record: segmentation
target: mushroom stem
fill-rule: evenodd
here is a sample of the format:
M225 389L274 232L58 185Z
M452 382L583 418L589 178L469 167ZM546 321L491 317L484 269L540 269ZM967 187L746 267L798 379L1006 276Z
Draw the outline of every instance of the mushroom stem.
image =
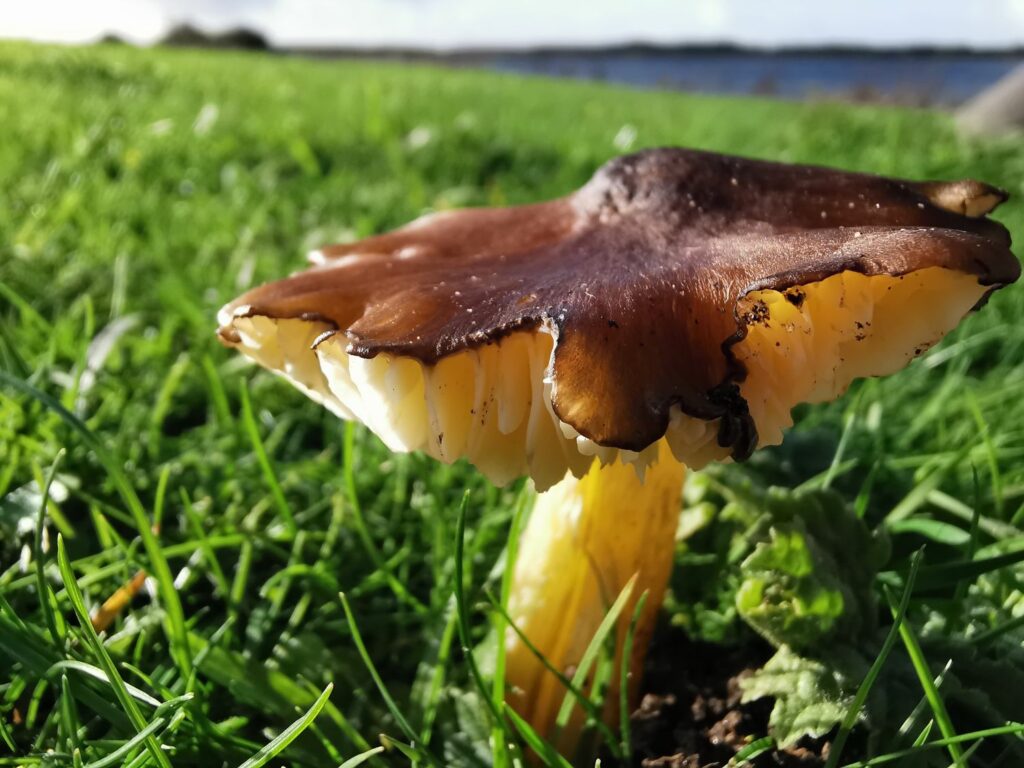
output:
M657 460L640 480L634 467L617 462L602 467L596 460L588 473L579 481L570 475L538 498L520 543L509 600L509 613L518 628L555 668L571 677L611 605L634 575L637 581L617 622L615 671L605 694L605 721L610 724L617 721L622 650L638 598L647 592L645 606L636 624L629 667L629 700L633 706L646 651L671 569L685 468L662 442ZM506 635L506 680L509 686L509 701L534 729L569 756L575 753L584 721L583 713L577 707L570 722L556 734L554 722L567 690L510 628Z

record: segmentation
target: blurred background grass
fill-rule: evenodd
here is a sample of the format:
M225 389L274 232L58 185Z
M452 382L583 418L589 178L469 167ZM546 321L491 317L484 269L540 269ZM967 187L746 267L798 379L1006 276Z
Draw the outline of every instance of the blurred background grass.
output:
M466 466L441 467L419 455L394 456L359 428L351 454L343 455L342 424L284 384L222 349L213 335L216 309L248 286L302 268L305 251L322 244L369 235L438 208L530 202L565 193L581 184L605 159L625 151L669 144L917 178L980 178L1008 189L1014 197L995 216L1024 238L1024 144L962 141L945 115L926 111L633 91L605 85L373 63L319 62L244 54L103 47L59 48L2 42L0 59L0 360L4 369L52 396L80 418L119 459L148 512L158 510L160 538L200 661L194 679L170 655L162 623L167 607L152 589L115 621L107 644L131 683L170 694L196 693L173 737L176 766L237 763L294 720L329 682L336 684L326 716L286 753L292 765L336 764L397 729L356 655L336 592L347 591L371 655L409 720L453 763L491 754L458 720L467 676L451 632L455 510L465 489L470 494L468 552L474 601L498 561L519 486L495 490ZM1024 295L1011 288L907 372L858 387L837 405L805 409L788 442L742 471L794 486L828 469L843 434L847 436L834 486L852 503L872 476L866 514L875 523L893 511L969 530L973 510L989 523L984 540L1016 549L1024 540ZM50 515L64 538L89 606L97 606L150 562L133 521L92 451L47 408L0 389L0 609L10 621L0 636L0 687L6 712L19 711L8 738L25 753L56 745L67 727L57 679L48 683L12 648L36 648L44 667L79 651L50 641L27 560L39 504L39 477L64 447ZM947 628L955 635L979 623L991 628L1024 612L1020 570L955 606ZM960 556L961 539L935 540L935 530L895 533L895 569L925 539L936 561ZM250 390L256 423L282 494L276 499L242 420L241 387ZM82 708L88 739L113 738ZM281 497L299 525L294 537L282 522ZM358 510L344 484L344 461L351 469ZM64 591L54 565L47 571L64 609ZM487 619L476 612L473 628L483 636Z

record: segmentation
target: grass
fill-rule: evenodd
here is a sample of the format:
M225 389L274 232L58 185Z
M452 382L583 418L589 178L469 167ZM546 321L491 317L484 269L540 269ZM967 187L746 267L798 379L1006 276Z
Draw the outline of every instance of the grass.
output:
M494 621L485 596L502 591L502 554L524 490L492 488L465 465L440 466L419 455L393 455L361 428L349 429L284 384L222 349L213 336L215 310L247 286L298 269L307 248L396 226L430 208L535 201L576 188L603 160L628 148L674 144L915 177L977 177L1004 186L1016 197L997 215L1024 241L1024 148L1018 143L975 145L958 140L945 116L922 112L689 96L462 71L193 52L48 48L0 44L0 562L0 765L211 765L510 764L536 737L525 723L487 716L502 706L488 680L474 680L464 647L479 644ZM908 733L866 740L861 757L897 760L911 753L1001 764L971 743L1013 739L1007 722L957 722L957 711L937 705L948 686L931 683L947 659L922 659L916 637L979 637L984 647L1020 647L1024 639L1024 444L1024 293L1006 289L941 346L896 377L864 383L835 405L804 410L786 445L759 457L741 472L785 485L829 485L892 538L892 553L883 578L903 585L912 554L926 543L924 562L901 629L917 648L914 661L941 735L916 720ZM142 569L149 575L141 595L101 634L87 617ZM63 451L48 498L41 494L48 468Z

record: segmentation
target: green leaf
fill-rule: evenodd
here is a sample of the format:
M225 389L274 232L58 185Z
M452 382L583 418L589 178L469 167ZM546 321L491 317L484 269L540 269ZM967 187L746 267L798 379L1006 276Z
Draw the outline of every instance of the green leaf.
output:
M736 606L740 615L748 624L777 648L786 645L801 649L815 648L829 638L841 634L845 637L866 635L874 631L877 611L873 583L878 567L887 556L887 543L874 535L838 495L827 490L789 491L771 488L766 499L768 510L765 520L769 525L767 536L741 564L742 581L736 595Z
M765 697L775 697L775 705L769 718L769 729L781 748L789 746L805 735L822 736L834 728L843 718L853 700L853 691L868 669L868 662L853 650L842 646L835 648L827 662L800 656L790 647L784 645L764 666L750 677L741 681L744 703Z

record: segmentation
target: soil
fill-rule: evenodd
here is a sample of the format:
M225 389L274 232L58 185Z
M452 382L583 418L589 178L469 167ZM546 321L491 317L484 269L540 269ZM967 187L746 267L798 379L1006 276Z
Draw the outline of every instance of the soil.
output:
M736 648L692 641L680 630L662 628L655 636L647 660L640 705L632 716L632 735L636 767L641 768L718 768L726 765L737 752L751 742L767 735L772 702L769 698L742 705L739 681L764 664L773 652L770 647L755 640ZM785 750L774 750L753 759L751 764L760 768L820 768L828 755L828 739L806 739Z

